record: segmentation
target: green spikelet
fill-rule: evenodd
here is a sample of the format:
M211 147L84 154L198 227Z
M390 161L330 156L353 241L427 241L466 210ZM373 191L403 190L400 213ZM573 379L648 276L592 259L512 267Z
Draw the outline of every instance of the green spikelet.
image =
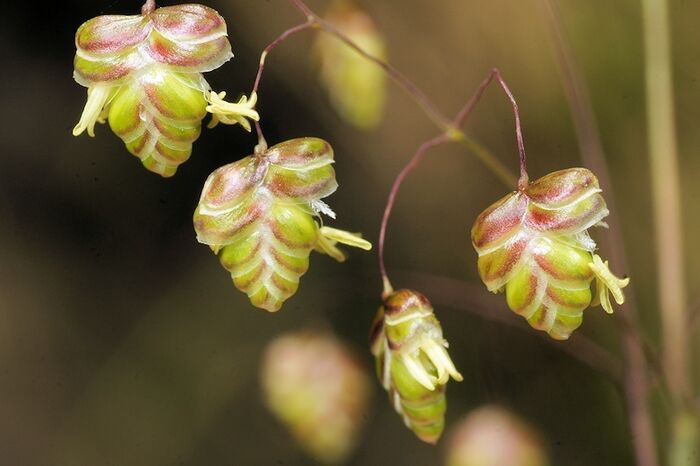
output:
M331 104L342 119L360 129L370 129L378 126L383 116L386 97L386 74L382 69L371 62L330 34L318 34L314 47L314 58L318 65L320 82L327 91ZM323 18L350 38L365 51L376 58L387 61L387 48L383 35L370 15L351 0L335 0Z
M226 24L216 11L201 5L192 4L159 8L149 13L131 16L102 16L91 19L82 25L76 33L76 52L74 77L78 83L88 88L88 100L80 120L72 132L76 136L86 130L93 137L96 122L108 121L112 130L122 139L130 153L139 158L147 169L165 177L174 175L179 165L188 159L192 151L192 143L199 137L202 120L206 114L209 86L201 74L217 68L232 57L231 50L226 34Z
M406 426L410 429L422 440L429 443L436 443L443 431L446 406L445 389L450 376L461 382L462 376L455 368L446 350L447 343L442 336L442 329L427 298L418 292L404 289L394 292L387 296L379 310L372 326L370 338L372 352L376 359L378 376L396 411L402 416Z
M253 305L273 312L279 310L284 302L296 292L300 278L308 270L310 253L314 248L342 260L345 256L334 246L337 241L367 249L369 243L354 235L326 227L320 228L314 219L318 211L335 215L320 199L333 193L337 187L333 164L333 150L327 142L317 138L300 138L281 143L264 151L220 168L213 172L206 181L199 204L194 215L194 224L199 242L209 245L218 255L222 264L231 274L235 286L247 294Z
M592 303L600 303L608 313L613 311L608 294L612 293L617 303L622 304L624 297L621 290L630 280L614 277L604 262L594 253L596 246L586 230L601 223L608 211L596 178L588 169L574 168L552 173L532 183L522 190L511 193L482 212L475 222L471 232L473 244L479 256L478 261L479 274L489 290L493 292L505 291L507 303L510 309L524 317L533 328L547 332L553 338L563 340L582 324L583 311ZM590 286L595 277L598 296L593 302Z
M371 390L371 384L368 376L351 348L331 334L308 330L286 334L276 338L266 347L260 366L263 398L269 410L289 431L306 453L322 464L344 464L357 445L361 430L365 423Z

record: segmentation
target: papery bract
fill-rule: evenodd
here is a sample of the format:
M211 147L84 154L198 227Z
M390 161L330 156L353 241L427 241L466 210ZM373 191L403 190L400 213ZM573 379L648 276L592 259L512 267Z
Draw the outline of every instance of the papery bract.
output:
M628 279L617 279L593 252L597 246L587 233L588 228L600 224L609 213L596 178L588 169L573 168L552 173L501 199L482 212L475 222L471 232L472 242L478 254L479 274L489 290L493 292L505 291L508 305L514 312L524 317L533 328L545 331L555 339L566 339L582 322L583 310L591 304L591 282L596 277L599 294L604 297L603 306L608 313L613 311L606 293L611 290L619 305L624 300L621 289L628 284Z
M285 300L296 292L300 278L308 269L310 252L314 249L336 255L340 253L329 238L320 243L324 231L314 219L320 199L332 194L337 188L333 164L333 151L330 145L321 139L308 137L290 140L220 168L213 172L206 181L199 204L194 215L194 224L198 241L208 245L218 254L222 264L231 274L235 286L248 295L253 305L271 311L278 311ZM352 234L355 240L369 244Z
M332 335L308 332L300 332L276 338L267 348L262 363L262 383L266 405L275 416L282 421L305 451L323 463L340 463L351 453L356 443L368 406L370 391L369 380L354 354L348 347Z
M178 167L191 156L193 142L198 138L206 111L209 86L201 74L217 68L232 57L224 20L215 10L202 5L188 4L158 8L148 14L129 16L107 15L94 18L81 25L76 34L76 54L74 64L74 78L80 84L88 88L88 101L73 134L78 135L86 130L93 137L95 123L108 121L112 129L124 142L131 153L140 159L146 168L165 177L173 176Z
M376 359L378 376L395 409L403 418L405 424L422 440L429 443L437 442L444 428L444 417L446 409L445 386L450 377L461 382L462 376L455 368L446 350L448 345L442 334L442 329L430 303L424 295L411 290L404 289L390 293L385 299L374 320L370 336L371 349Z

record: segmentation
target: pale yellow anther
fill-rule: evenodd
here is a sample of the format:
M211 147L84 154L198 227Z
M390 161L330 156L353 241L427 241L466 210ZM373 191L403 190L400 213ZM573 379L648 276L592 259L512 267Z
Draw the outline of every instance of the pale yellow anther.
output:
M362 238L361 234L357 233L351 233L346 231L324 226L319 228L318 240L315 247L316 251L326 254L340 262L346 261L347 255L336 246L339 243L358 248L368 251L372 249L372 244L368 241Z
M434 377L430 375L426 369L417 359L417 358L411 355L403 355L401 359L408 372L414 379L428 390L432 391L436 389L434 382L438 381Z
M97 122L102 123L106 122L107 110L105 107L113 93L114 87L107 84L102 83L93 85L88 88L88 98L78 123L72 130L72 134L75 136L81 135L86 129L89 136L94 137L94 127Z
M213 115L211 120L207 127L212 128L219 123L231 125L239 124L250 133L251 127L249 120L259 121L259 114L254 108L257 102L257 94L252 92L249 99L246 95L241 97L237 103L233 103L225 101L226 91L218 93L211 91L207 97L209 104L205 109Z
M596 276L596 296L591 304L596 305L600 304L607 313L613 313L613 308L608 294L612 294L615 301L618 305L624 304L624 294L622 289L628 285L630 280L629 278L622 279L617 277L610 271L607 260L604 263L598 255L594 254L593 259L589 266Z
M421 348L429 358L436 369L438 374L438 384L446 384L450 376L457 381L463 381L463 376L458 372L445 348L445 346L441 345L432 338L426 338Z

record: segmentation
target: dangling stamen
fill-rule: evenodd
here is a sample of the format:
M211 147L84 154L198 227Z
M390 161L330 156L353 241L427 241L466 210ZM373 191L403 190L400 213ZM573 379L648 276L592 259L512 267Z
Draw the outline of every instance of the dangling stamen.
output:
M599 255L593 254L593 262L588 265L596 276L596 291L597 295L591 304L594 305L600 304L607 313L613 313L613 308L608 294L611 293L616 303L620 305L624 303L625 298L622 289L628 285L630 280L629 278L621 279L617 277L609 270L608 261L603 262Z
M71 132L75 136L82 134L86 129L89 136L94 138L94 128L96 121L104 122L103 111L105 106L112 94L113 86L108 84L101 83L92 85L88 89L88 98L78 123Z
M346 231L324 226L319 228L318 240L314 250L328 255L339 262L345 261L347 257L344 252L337 248L336 244L339 243L358 248L368 251L372 249L372 244L368 241L362 238L360 234L356 233L351 233Z
M217 93L212 90L207 97L210 104L205 110L213 114L212 121L208 124L208 128L214 128L219 122L230 125L239 124L250 133L251 126L248 118L255 121L259 121L259 116L258 112L254 110L257 100L257 94L252 92L249 99L245 95L241 97L237 103L231 103L224 100L226 92Z
M448 380L450 376L457 381L462 381L463 377L456 369L444 346L442 346L432 339L426 339L421 346L421 348L429 358L436 369L438 374L438 384L445 384Z

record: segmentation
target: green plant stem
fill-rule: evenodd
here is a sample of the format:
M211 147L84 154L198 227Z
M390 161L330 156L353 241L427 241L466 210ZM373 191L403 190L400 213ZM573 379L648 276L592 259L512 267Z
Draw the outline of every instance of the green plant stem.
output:
M426 94L399 70L389 63L378 58L367 52L344 33L312 11L302 0L288 0L291 5L305 16L307 20L323 31L331 34L340 40L363 57L383 69L387 76L413 100L442 132L449 135L452 140L459 142L473 153L480 161L484 162L488 169L509 188L513 186L513 180L517 179L508 168L504 165L480 143L467 135L459 128L454 125L451 119L445 116Z
M644 20L646 90L647 100L647 125L654 218L658 275L658 288L662 327L664 365L669 386L674 401L679 407L690 395L691 389L689 375L689 339L683 253L683 242L681 220L680 182L678 173L677 148L673 94L668 8L666 0L642 0Z
M603 230L602 235L612 262L624 271L629 270L618 212L604 150L589 93L564 30L560 11L556 0L543 0L542 4L547 17L563 86L569 105L582 157L585 163L596 173L602 188L606 193L607 202L611 213L607 220L610 227ZM637 466L658 466L658 454L649 405L649 367L655 370L657 380L663 382L664 378L658 358L640 331L633 281L626 291L627 298L625 304L616 315L620 316L622 347L625 361L624 374L624 397L626 403ZM650 357L650 365L645 359L645 351Z
M657 259L659 304L661 314L663 358L666 378L674 406L668 461L669 466L689 466L697 464L697 442L698 418L690 412L692 390L691 375L690 332L685 285L680 191L672 74L669 13L667 0L642 0L644 28L647 123Z

